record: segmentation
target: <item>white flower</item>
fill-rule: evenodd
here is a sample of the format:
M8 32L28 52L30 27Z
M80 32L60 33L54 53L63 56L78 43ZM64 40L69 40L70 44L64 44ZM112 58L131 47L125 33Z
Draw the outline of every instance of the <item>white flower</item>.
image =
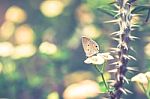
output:
M115 58L109 54L111 53L98 53L98 54L87 58L84 62L87 64L96 64L100 65L104 63L106 59L107 60L111 60Z
M97 56L101 56L102 57L106 60L111 60L115 58L109 54L111 53L98 53Z
M137 82L143 84L147 84L148 82L148 80L145 74L144 73L140 73L135 76L131 78L131 81Z
M94 56L87 58L84 62L88 64L92 64L90 63L95 64L99 64L99 65L104 63L104 58L101 56L97 55L95 56Z
M148 80L150 80L150 72L146 72L145 74Z

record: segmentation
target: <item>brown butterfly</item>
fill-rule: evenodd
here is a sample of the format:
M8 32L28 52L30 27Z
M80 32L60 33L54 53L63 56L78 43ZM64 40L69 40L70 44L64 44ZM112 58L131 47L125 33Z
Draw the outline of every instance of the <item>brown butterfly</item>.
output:
M87 57L90 57L98 53L99 51L99 47L97 43L93 40L89 38L84 36L83 38L82 36L82 43L84 51Z

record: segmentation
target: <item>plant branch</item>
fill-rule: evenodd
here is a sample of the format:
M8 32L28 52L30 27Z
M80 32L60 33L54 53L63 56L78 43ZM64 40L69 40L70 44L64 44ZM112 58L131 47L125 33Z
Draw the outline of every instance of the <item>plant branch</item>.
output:
M107 84L103 74L103 71L102 72L96 64L96 69L99 71L103 81L106 88L109 93L109 88L108 84ZM103 67L101 68L103 69Z
M127 64L129 59L126 57L124 57L128 55L129 47L130 38L129 35L130 37L131 27L131 8L130 10L131 5L128 4L127 0L117 0L117 3L119 7L118 9L119 11L118 10L119 14L118 12L119 18L119 22L118 22L120 30L119 37L118 47L120 50L118 53L119 58L118 59L118 64L116 65L117 69L116 76L116 83L114 85L115 91L110 95L111 99L120 99L121 96L123 92L122 90L125 88L123 88L124 82L125 73L127 72Z

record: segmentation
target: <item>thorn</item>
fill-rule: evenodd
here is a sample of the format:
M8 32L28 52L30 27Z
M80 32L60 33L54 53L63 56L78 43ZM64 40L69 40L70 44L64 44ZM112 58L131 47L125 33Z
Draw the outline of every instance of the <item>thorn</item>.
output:
M126 59L130 59L129 60L131 59L127 56L129 55L124 55L122 56Z
M117 12L117 14L113 17L116 18L117 18L118 15L119 17L120 13L121 12Z
M135 67L127 67L127 70L132 71L140 71Z
M106 82L108 82L110 86L115 86L113 85L117 82L114 80L109 80Z
M115 62L108 65L119 65L121 63L117 61L118 62Z
M131 29L131 31L137 30L136 29L135 30L132 26Z
M120 22L120 19L116 19L116 20L105 21L104 23L116 23Z
M118 41L119 43L120 39L118 38L114 38L114 37L111 39Z
M138 37L129 35L129 38L132 40L137 39L141 39Z
M134 93L129 90L124 88L124 90L128 93L132 94Z
M132 17L136 17L141 16L144 14L131 14Z
M119 8L121 7L116 4L113 5L118 9L121 9ZM119 11L118 10L118 12L119 12Z
M129 83L128 79L124 76L123 75L124 82L125 80L128 85Z
M125 88L119 88L120 92L121 90L126 96L127 94L127 92L123 89Z
M109 73L116 73L117 71L117 69L111 69L113 70L108 70Z
M118 73L117 77L117 81L120 81L120 75Z
M140 28L140 25L133 24L132 23L131 28Z
M130 55L128 55L129 58L135 60L136 62L136 58Z
M130 47L130 49L134 52L136 52L133 47Z
M110 48L110 50L118 52L121 50L118 48Z
M133 74L136 72L130 71L128 71L128 73Z
M116 13L119 13L119 11L117 10L109 10Z
M112 36L113 35L117 35L115 36L122 34L121 31L117 31L110 34Z

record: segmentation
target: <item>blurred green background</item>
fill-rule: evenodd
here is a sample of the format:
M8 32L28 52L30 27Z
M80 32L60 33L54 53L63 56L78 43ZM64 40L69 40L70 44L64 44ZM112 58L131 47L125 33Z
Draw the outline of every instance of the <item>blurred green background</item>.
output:
M97 9L98 7L107 5L109 3L113 2L113 0L0 0L0 98L17 99L83 99L87 98L92 99L100 98L103 94L98 97L98 93L99 88L97 86L96 81L99 80L97 72L93 66L87 65L83 63L86 57L81 45L81 36L87 36L95 40L100 46L100 52L104 52L109 51L110 48L115 46L118 44L110 38L110 33L118 30L118 26L113 24L107 24L103 22L114 19L113 17L108 15ZM149 22L143 24L147 15L147 10L143 10L145 11L138 12L143 14L142 16L133 18L132 22L140 24L140 27L136 30L132 32L132 35L140 37L141 38L129 44L134 48L136 52L129 52L138 59L135 61L131 61L128 65L132 67L136 67L142 72L150 70L150 26ZM131 83L131 84L125 86L134 93L123 97L126 99L146 99L142 92L138 90L138 88ZM145 4L150 5L150 0L137 0L136 5L140 4L141 5ZM134 75L140 71L131 74L127 72L127 78L131 79L130 78ZM107 69L114 68L111 66L107 66Z

